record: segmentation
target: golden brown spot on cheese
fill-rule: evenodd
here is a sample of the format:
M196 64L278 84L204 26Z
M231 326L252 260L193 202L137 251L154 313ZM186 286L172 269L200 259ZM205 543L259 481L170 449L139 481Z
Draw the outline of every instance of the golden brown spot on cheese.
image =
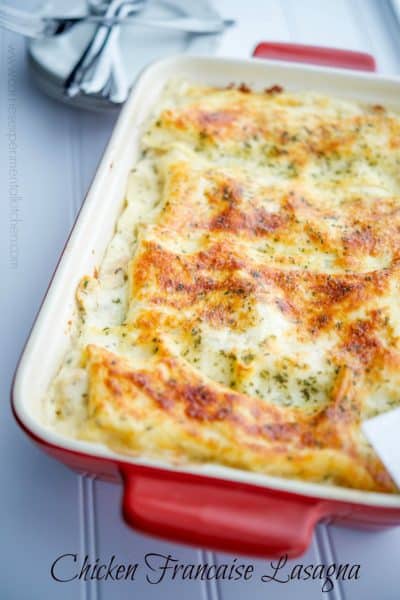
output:
M203 130L211 133L222 128L230 126L236 120L237 116L237 111L228 111L215 111L209 112L203 111L194 116L195 120L201 128Z
M283 92L283 87L279 85L275 84L275 85L265 89L265 93L270 95L273 94L279 94Z
M375 335L375 328L373 320L358 320L350 325L344 341L344 350L354 356L367 367L375 362L376 360L383 351L382 346Z
M276 213L269 213L262 208L246 213L233 208L228 208L217 216L210 222L210 229L217 231L228 231L234 233L244 231L251 235L260 236L269 234L282 226L286 220L283 215Z
M240 92L248 94L251 93L251 88L249 86L242 82L238 87L238 89Z

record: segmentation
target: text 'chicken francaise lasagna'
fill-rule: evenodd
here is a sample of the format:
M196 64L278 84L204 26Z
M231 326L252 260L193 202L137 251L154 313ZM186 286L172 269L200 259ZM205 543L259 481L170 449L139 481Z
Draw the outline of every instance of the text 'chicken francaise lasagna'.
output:
M142 140L142 155L129 176L125 207L98 274L82 279L77 294L79 316L72 346L53 382L45 403L48 423L64 434L103 443L118 451L181 463L211 463L273 475L392 493L397 488L360 430L361 421L400 404L400 117L380 106L370 106L309 93L287 93L277 86L256 94L245 86L216 89L175 82L168 87Z

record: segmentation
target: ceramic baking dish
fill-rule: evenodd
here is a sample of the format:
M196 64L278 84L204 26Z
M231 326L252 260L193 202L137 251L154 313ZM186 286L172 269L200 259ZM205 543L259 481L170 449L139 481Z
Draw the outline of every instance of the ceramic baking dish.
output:
M123 515L130 525L161 537L232 552L264 556L299 555L308 547L315 524L323 518L371 527L380 527L400 523L400 495L370 493L279 478L211 465L176 467L143 458L132 458L114 452L104 446L67 438L44 426L40 419L40 405L46 390L60 363L69 343L68 322L74 315L76 286L83 275L92 272L100 262L121 211L128 172L136 160L143 126L166 81L172 77L181 77L197 82L223 86L233 82L244 82L255 89L262 89L278 83L288 89L309 89L370 102L396 106L399 102L399 79L385 78L372 74L254 59L238 60L181 56L154 63L142 74L122 112L56 271L20 361L13 388L13 410L20 425L45 451L79 472L89 473L108 480L123 480Z

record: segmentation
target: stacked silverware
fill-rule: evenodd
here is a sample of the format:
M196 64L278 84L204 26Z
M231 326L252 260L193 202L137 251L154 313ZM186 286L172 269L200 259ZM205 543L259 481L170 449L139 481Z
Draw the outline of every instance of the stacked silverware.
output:
M64 82L64 92L67 97L72 98L81 95L105 98L113 104L121 104L126 100L129 90L129 86L123 67L119 41L122 26L137 25L154 29L173 30L199 35L220 33L235 22L231 20L224 20L217 16L204 18L192 17L188 14L171 18L157 18L144 16L140 14L148 0L88 0L89 11L83 15L71 16L50 16L24 12L5 5L0 5L0 26L30 38L48 38L64 34L82 23L91 23L95 25L94 33L79 59Z

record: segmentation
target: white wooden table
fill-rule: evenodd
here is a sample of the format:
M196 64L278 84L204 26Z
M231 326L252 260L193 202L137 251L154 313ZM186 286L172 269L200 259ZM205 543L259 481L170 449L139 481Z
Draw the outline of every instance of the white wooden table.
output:
M60 105L41 95L30 80L25 60L24 41L11 34L1 33L0 100L0 131L1 135L0 178L1 333L2 337L0 432L0 600L87 599L115 600L142 599L238 600L242 598L288 600L330 598L352 600L394 600L400 598L400 527L375 534L320 524L308 553L300 562L352 562L361 564L361 579L336 585L331 592L321 593L321 581L261 584L256 581L243 583L165 583L150 585L141 576L136 582L101 583L89 582L55 583L50 576L50 565L58 555L70 552L107 560L113 553L122 562L141 562L146 552L170 553L184 562L222 561L224 557L147 538L130 530L120 518L120 487L76 475L41 453L17 427L11 414L8 397L15 365L66 238L111 130L115 117L81 112ZM292 41L370 51L375 54L380 72L395 73L400 72L400 34L385 0L215 0L217 7L227 16L237 17L239 23L221 42L219 53L234 56L249 56L256 42L262 39ZM18 185L18 223L10 213L10 184ZM256 561L259 569L263 561Z

